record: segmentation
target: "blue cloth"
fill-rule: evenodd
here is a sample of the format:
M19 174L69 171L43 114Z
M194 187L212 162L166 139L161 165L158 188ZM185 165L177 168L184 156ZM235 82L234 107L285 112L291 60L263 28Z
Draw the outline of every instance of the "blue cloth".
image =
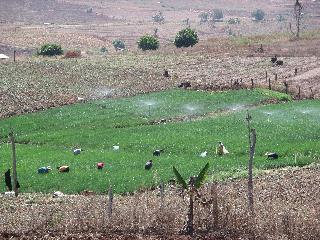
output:
M49 169L46 167L42 167L38 169L38 173L40 174L44 174L49 172Z
M81 153L81 149L77 149L73 150L74 155L79 155Z

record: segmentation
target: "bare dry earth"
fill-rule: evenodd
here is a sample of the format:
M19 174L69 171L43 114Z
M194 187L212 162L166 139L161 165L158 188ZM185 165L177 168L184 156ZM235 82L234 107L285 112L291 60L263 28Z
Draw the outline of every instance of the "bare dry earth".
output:
M65 48L77 48L82 50L90 48L99 48L105 46L112 50L111 44L114 39L119 38L125 40L129 49L136 49L136 43L138 38L146 33L153 34L155 28L157 28L162 45L170 43L178 31L185 26L182 21L188 18L192 28L197 30L201 39L219 36L228 36L230 31L236 35L267 34L275 32L286 32L292 19L292 0L262 0L258 1L250 0L244 2L235 0L195 1L168 0L132 1L103 1L93 0L89 2L82 0L51 0L47 1L33 0L26 0L22 2L15 0L4 0L0 3L0 50L7 54L13 53L2 46L20 49L29 48L33 49L38 47L42 44L51 41L60 43ZM198 16L201 12L211 10L215 8L220 8L224 10L225 19L238 16L241 20L241 25L232 25L225 23L216 23L214 28L207 25L200 25ZM318 28L320 21L320 1L303 0L305 17L303 23L303 30ZM263 9L266 13L266 20L260 23L252 22L250 13L257 8ZM154 24L151 17L158 11L162 11L166 19L165 24ZM278 22L275 17L281 14L287 19L283 22ZM92 13L87 13L87 10L93 8ZM51 25L42 25L45 23L54 23Z
M175 87L181 82L190 81L194 89L217 90L236 88L233 83L237 80L242 82L241 87L251 87L251 78L256 86L267 87L266 70L272 84L272 89L284 91L284 81L288 82L290 92L296 97L298 93L298 87L301 86L301 98L309 98L313 93L315 98L319 98L319 70L320 65L319 56L312 56L280 57L284 62L284 66L272 66L268 52L273 53L273 45L267 46L267 53L257 53L253 50L256 46L243 47L232 44L224 46L230 46L229 50L209 42L203 42L194 48L186 49L169 49L147 53L121 53L105 56L88 56L78 60L64 59L18 59L17 63L3 62L0 66L0 93L1 103L0 111L2 117L74 103L77 101L78 97L89 99L128 96L143 93L168 89ZM167 78L163 76L164 69L168 69L171 77ZM296 67L299 75L294 76ZM274 79L277 73L277 80Z
M8 239L13 236L17 239L192 239L178 234L182 228L186 219L188 199L187 195L174 187L168 187L165 192L163 203L158 190L154 191L138 192L131 196L115 196L113 206L113 219L109 219L107 211L108 196L95 196L71 195L56 199L49 195L37 194L22 194L16 199L0 196L0 208L1 212L0 227L0 233L1 239ZM263 175L254 179L254 199L256 218L255 222L252 226L248 218L246 194L247 184L245 180L232 180L226 183L218 183L216 191L212 189L212 184L205 185L201 191L202 201L213 199L217 193L217 203L203 205L197 202L195 206L195 223L197 239L246 239L253 230L257 239L320 239L320 195L319 186L320 182L319 165L301 168L292 168L274 171L270 171ZM219 216L215 222L214 214L217 210ZM159 208L162 201L163 208Z

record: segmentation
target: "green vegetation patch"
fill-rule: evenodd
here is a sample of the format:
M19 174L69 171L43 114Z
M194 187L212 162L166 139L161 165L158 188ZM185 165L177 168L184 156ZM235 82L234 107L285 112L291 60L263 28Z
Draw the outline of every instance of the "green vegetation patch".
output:
M6 119L0 122L2 143L0 147L1 159L0 172L2 173L11 166L11 149L6 136L10 127L14 128L16 133L19 182L21 183L21 191L28 192L38 191L49 192L58 190L68 193L79 192L86 189L104 193L109 185L113 185L115 192L120 193L151 186L173 178L172 165L176 166L185 178L196 173L208 162L210 163L209 176L215 179L223 179L242 175L246 168L247 160L248 139L245 121L246 110L248 109L253 117L253 126L257 131L257 149L255 163L255 168L266 169L287 166L300 166L319 160L319 138L316 134L320 129L317 119L320 101L310 101L292 102L263 106L268 99L282 100L290 98L286 95L264 90L244 90L215 93L179 90L172 90L127 98L103 100L74 105ZM218 141L222 141L231 154L222 157L215 154L215 148ZM277 160L267 160L263 153L267 151L276 151L281 157ZM43 166L52 166L53 170L48 174L42 175L37 173L37 169ZM70 165L70 173L59 173L55 168L61 165ZM145 161L153 159L153 167L149 172L144 169ZM85 150L79 155L75 156L71 150L76 146ZM156 149L165 149L160 157L153 157L152 152ZM103 170L96 169L96 163L103 161L106 165ZM112 150L114 145L120 145L119 151ZM199 154L208 151L207 157L203 158ZM1 191L4 191L4 182L1 181Z

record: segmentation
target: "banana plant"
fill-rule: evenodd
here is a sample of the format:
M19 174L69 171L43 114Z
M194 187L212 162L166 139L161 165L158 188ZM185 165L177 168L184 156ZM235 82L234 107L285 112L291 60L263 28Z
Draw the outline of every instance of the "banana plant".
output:
M197 176L191 176L188 183L186 182L176 168L173 165L173 171L176 177L178 183L188 192L189 196L189 206L187 218L187 222L184 228L184 232L187 234L193 235L194 230L193 223L194 213L193 213L195 197L199 196L198 190L202 185L204 181L205 177L206 174L209 168L209 163L207 163Z

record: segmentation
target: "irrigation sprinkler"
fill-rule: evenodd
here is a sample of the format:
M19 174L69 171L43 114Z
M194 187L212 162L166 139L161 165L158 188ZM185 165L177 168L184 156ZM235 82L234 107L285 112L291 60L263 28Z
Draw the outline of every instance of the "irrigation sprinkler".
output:
M198 108L197 106L193 106L188 104L185 106L185 109L188 115L188 119L190 123L192 121L192 117L196 112Z
M150 118L151 115L151 104L148 104L148 114Z
M153 100L142 100L141 103L144 107L148 107L147 108L146 112L147 111L146 115L149 117L151 116L151 112L152 106L153 106L157 103Z

